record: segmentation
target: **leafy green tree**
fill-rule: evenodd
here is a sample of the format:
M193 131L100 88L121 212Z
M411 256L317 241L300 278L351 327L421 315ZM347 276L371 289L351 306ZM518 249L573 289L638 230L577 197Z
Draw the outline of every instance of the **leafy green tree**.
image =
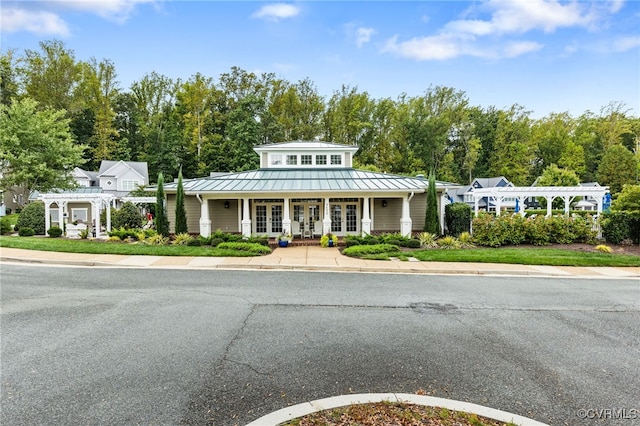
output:
M9 50L4 53L0 54L0 104L5 105L9 105L18 95L18 86L16 65L13 50Z
M23 81L26 96L35 100L38 104L40 109L51 108L58 110L65 110L68 114L72 114L83 107L77 102L77 91L82 79L82 66L76 61L73 50L67 49L62 41L56 40L44 41L39 43L41 51L26 50L24 56L20 61L23 65L17 69Z
M564 153L571 138L575 125L575 121L567 112L558 114L554 113L534 122L532 126L531 135L536 158L536 166L533 171L533 175L539 175L544 170L552 164L558 164Z
M620 191L612 202L611 206L611 210L616 211L640 211L640 183L635 185L624 185L623 189Z
M440 224L438 216L437 197L435 176L435 172L431 171L429 175L428 184L426 216L425 220L424 231L440 236L441 232Z
M575 186L579 184L579 179L575 172L571 170L559 168L556 164L550 164L543 172L537 182L538 186ZM556 198L553 202L553 208L558 209L564 208L564 200L560 198ZM538 200L544 209L546 206L546 199L543 197L538 197Z
M175 233L179 234L188 232L186 211L184 203L184 194L182 174L182 170L180 170L178 174L177 189L176 196L175 219Z
M531 129L529 116L530 112L524 110L523 106L513 105L508 111L499 111L495 138L489 171L491 176L504 176L517 186L525 185L530 182L531 165L534 157L534 151L531 145L530 133Z
M165 237L169 237L169 223L167 215L166 208L164 190L164 179L161 171L158 176L157 182L156 203L156 224L155 222L157 233Z
M637 167L637 161L633 153L620 144L609 146L603 157L597 171L598 182L603 185L609 186L612 194L620 192L625 184L634 184L636 179Z
M73 168L83 163L82 157L83 147L73 144L69 127L69 120L64 117L66 111L55 111L48 109L38 111L37 104L34 100L26 98L19 101L13 102L10 106L0 105L0 162L3 166L3 174L0 180L0 186L3 190L23 195L23 199L27 200L29 194L35 190L45 192L54 189L63 189L72 188L76 185L72 175Z
M207 142L208 136L204 131L204 125L212 110L208 108L213 92L213 86L212 79L201 74L197 73L188 80L180 85L176 95L178 103L178 107L183 125L184 139L188 146L189 153L195 158L198 173L206 173L207 166L202 161L202 151L203 147Z

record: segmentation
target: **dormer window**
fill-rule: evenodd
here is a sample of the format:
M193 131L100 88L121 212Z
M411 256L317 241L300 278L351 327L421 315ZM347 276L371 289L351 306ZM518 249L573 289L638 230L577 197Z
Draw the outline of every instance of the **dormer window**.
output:
M331 165L341 165L342 163L342 156L340 155L332 154L331 157Z
M327 163L327 156L323 154L321 155L316 155L316 165L326 165Z
M286 164L289 165L297 165L297 155L287 155L286 160Z
M301 156L301 165L312 165L312 155L304 154L302 155Z
M271 165L282 165L282 155L278 154L272 154L271 157Z

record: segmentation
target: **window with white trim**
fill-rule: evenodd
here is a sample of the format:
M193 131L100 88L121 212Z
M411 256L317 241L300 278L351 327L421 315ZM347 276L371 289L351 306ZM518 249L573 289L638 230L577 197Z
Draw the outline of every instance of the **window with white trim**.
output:
M59 223L59 210L57 209L52 209L54 210L50 210L50 221L53 223Z
M271 165L282 165L282 155L280 154L272 154L271 157Z
M320 155L316 155L315 160L316 158L316 165L326 165L327 163L327 156L323 154L318 154Z
M331 156L331 165L341 165L342 163L342 157L341 155L333 154Z
M312 165L312 155L304 154L302 155L301 156L301 165Z
M137 180L123 179L121 182L121 190L124 191L131 191L135 190L139 183Z
M88 220L88 209L86 208L72 208L71 211L72 218L72 222L85 222L85 224Z
M286 160L286 164L289 165L297 165L297 155L287 155Z

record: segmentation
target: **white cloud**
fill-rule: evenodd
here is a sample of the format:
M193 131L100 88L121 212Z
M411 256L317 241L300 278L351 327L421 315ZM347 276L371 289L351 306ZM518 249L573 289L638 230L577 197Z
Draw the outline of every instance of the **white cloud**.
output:
M640 47L640 36L630 36L624 37L618 39L614 41L613 47L615 52L624 52L636 48Z
M97 1L75 0L63 0L55 3L69 9L90 12L103 18L121 24L127 21L137 6L141 4L157 4L159 0L103 0Z
M372 28L370 28L361 27L356 30L356 37L357 35L356 42L357 46L360 47L364 44L369 42L370 41L373 34L375 34L375 30Z
M532 52L537 51L543 48L542 44L536 42L526 41L521 41L517 42L510 42L506 44L503 50L503 56L508 58L512 58L528 53Z
M290 18L297 16L301 10L299 8L291 4L283 3L275 3L273 4L269 4L262 7L253 14L252 13L252 17L257 18L261 18L277 22L281 19Z
M390 39L382 51L395 53L401 56L418 60L445 60L464 55L491 58L511 58L539 50L544 47L543 43L532 41L513 41L510 36L523 34L533 31L541 31L545 33L552 33L558 29L580 27L592 30L598 25L605 24L608 17L622 8L624 0L611 0L592 2L548 0L486 0L479 5L475 4L462 14L469 19L459 19L448 22L436 34L413 38L399 42L397 37ZM488 19L478 18L479 14L488 12ZM620 41L620 48L630 43L634 41Z
M3 7L0 16L0 26L3 32L11 33L12 32L26 31L41 35L53 35L66 37L70 33L67 24L57 15L53 13L45 11L35 11L16 8L9 8Z

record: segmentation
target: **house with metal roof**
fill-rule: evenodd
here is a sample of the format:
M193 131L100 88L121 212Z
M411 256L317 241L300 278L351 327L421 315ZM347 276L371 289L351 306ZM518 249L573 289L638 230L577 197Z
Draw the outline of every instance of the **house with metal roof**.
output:
M355 146L313 141L297 141L256 146L254 150L260 158L260 169L234 173L213 173L207 177L183 181L184 198L189 232L209 236L213 231L238 232L245 236L262 235L273 237L285 232L299 238L311 238L330 233L340 236L364 233L400 232L406 236L423 229L426 211L426 190L428 183L423 177L411 177L353 169L353 157L359 148ZM175 202L177 182L163 185L167 199L167 212L172 229L175 222ZM440 213L444 210L444 190L458 185L438 183Z

